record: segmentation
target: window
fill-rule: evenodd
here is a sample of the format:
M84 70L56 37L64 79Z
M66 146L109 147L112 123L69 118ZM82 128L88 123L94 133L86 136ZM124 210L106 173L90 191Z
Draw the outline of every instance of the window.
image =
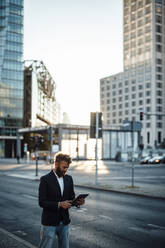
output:
M143 33L143 29L139 29L138 32L138 36L141 36Z
M162 120L162 115L157 115L157 120Z
M162 67L156 67L156 71L158 72L162 72Z
M156 77L157 80L162 80L162 75L157 74Z
M109 98L107 101L107 104L111 103L110 102Z
M129 96L127 94L125 97L125 100L128 100L129 98Z
M156 0L155 2L159 4L162 4L162 0Z
M158 64L162 64L162 59L156 59L156 63Z
M145 31L147 33L151 31L151 27L150 26L146 26Z
M104 91L104 87L103 88L102 86L101 91Z
M122 94L122 90L119 90L119 94Z
M142 17L143 13L143 11L141 10L139 11L138 12L138 18Z
M115 117L116 116L116 112L113 112L112 116Z
M158 52L162 52L162 46L160 45L156 45L156 51Z
M110 86L107 86L107 90L111 89L110 88Z
M111 109L115 110L116 109L116 105L113 105L113 108Z
M129 103L127 101L125 104L125 107L129 107Z
M132 91L136 91L136 86L133 86L132 89Z
M146 115L146 119L149 120L150 120L150 115Z
M138 27L141 27L143 25L143 21L141 20L139 20L138 23Z
M149 14L150 12L150 6L145 9L145 14Z
M132 106L136 106L136 102L134 100L132 103Z
M122 97L119 97L119 102L123 101L122 100Z
M141 99L139 102L139 105L143 105L143 101Z
M128 85L129 81L127 79L125 82L125 85Z
M157 128L162 128L162 123L160 122L157 123Z
M157 96L162 96L162 91L157 91Z
M128 93L129 91L129 89L127 88L125 88L125 93Z
M129 113L129 111L127 110L125 110L125 114L128 115Z
M137 86L139 87L139 90L143 89L143 86L141 85Z
M146 99L146 103L149 104L150 104L151 100L150 99Z
M147 132L147 142L149 145L150 141L150 134L151 133Z
M160 98L157 99L157 104L162 104L162 99Z
M113 98L112 101L114 103L116 103L116 98Z
M107 97L111 96L110 95L110 93L107 93Z
M143 93L141 91L139 94L139 97L143 97Z
M162 37L160 35L156 35L156 42L160 42L158 43L162 42Z
M156 15L156 22L158 23L162 23L162 16Z
M146 88L150 88L151 86L151 84L150 83L146 83Z
M148 123L146 123L146 127L149 128L150 128L150 122Z
M122 104L119 104L119 109L122 108Z
M160 25L156 25L156 32L161 33L162 31L162 29Z
M132 114L135 114L136 113L136 109L132 109Z
M162 88L162 83L157 83L157 88Z
M158 143L161 143L161 132L158 132Z
M157 106L156 110L158 111L156 112L162 112L162 107L161 106Z
M147 112L150 112L151 111L150 107L148 107L146 108Z

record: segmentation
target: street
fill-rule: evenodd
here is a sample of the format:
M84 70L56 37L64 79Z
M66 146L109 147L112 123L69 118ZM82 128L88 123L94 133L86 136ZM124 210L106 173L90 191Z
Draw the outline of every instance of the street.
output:
M126 194L100 191L94 190L86 190L80 187L76 187L75 190L76 194L81 193L89 193L86 204L79 209L73 208L70 211L71 216L70 237L70 246L73 248L110 248L141 248L145 247L156 248L165 248L165 202L164 200ZM38 193L38 186L39 182L30 180L6 176L0 175L0 227L1 227L37 246L39 241L40 222L41 210L38 205L38 201L37 197Z

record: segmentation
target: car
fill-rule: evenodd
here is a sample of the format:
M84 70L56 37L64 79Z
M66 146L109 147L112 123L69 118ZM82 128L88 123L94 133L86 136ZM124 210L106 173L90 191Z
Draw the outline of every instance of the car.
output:
M152 157L150 156L146 156L148 157L144 157L140 162L142 164L147 164L148 162Z
M162 157L164 158L162 158L160 163L165 163L165 156Z
M151 164L156 164L160 163L162 158L164 157L162 156L156 156L152 158L147 162Z

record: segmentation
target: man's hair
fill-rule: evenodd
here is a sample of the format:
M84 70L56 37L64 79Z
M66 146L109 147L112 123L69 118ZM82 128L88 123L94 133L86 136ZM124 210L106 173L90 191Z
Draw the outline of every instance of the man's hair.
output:
M59 162L60 163L62 161L64 161L68 163L68 166L72 161L71 157L67 154L61 153L63 152L59 152L55 154L54 159L55 162Z

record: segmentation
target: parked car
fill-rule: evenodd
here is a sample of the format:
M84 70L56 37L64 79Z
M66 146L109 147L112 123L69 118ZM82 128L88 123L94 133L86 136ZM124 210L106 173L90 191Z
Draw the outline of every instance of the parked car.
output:
M148 157L143 157L145 158L141 159L140 163L143 164L147 164L148 162L152 157L150 156L146 156Z
M153 164L161 163L161 161L163 158L163 156L156 156L152 158L147 162Z
M164 158L162 158L160 163L165 163L165 156L162 157Z

